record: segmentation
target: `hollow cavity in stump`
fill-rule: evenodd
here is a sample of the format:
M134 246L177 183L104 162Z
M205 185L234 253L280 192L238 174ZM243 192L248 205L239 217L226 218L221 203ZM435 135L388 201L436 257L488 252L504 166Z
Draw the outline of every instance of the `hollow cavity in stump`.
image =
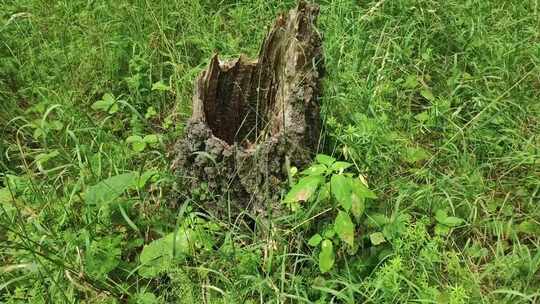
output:
M287 164L301 166L307 163L317 148L320 129L319 107L320 81L323 69L321 39L315 27L319 7L300 1L297 7L286 14L279 16L262 44L258 59L252 60L242 55L237 59L222 63L216 54L211 58L208 68L202 72L196 81L192 103L193 113L187 125L185 137L178 141L175 150L176 158L172 166L183 176L182 183L190 188L205 184L215 197L204 204L206 209L217 216L231 215L247 209L258 213L269 210L279 210L280 187L286 179Z

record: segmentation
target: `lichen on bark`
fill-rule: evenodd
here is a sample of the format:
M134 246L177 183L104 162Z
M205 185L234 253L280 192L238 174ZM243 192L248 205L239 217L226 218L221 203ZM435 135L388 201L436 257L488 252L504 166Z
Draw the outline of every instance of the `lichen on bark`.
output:
M268 211L277 211L281 209L280 190L287 177L287 164L302 166L308 163L317 147L320 129L319 104L323 66L321 38L315 26L319 6L300 1L296 8L278 17L262 44L258 58L254 61L242 55L233 61L221 62L216 54L211 58L208 68L196 79L192 105L193 113L187 124L185 136L175 144L173 168L182 176L182 183L189 189L206 182L208 189L218 197L205 203L205 209L216 216L223 217L228 209L233 215L245 210L258 214Z

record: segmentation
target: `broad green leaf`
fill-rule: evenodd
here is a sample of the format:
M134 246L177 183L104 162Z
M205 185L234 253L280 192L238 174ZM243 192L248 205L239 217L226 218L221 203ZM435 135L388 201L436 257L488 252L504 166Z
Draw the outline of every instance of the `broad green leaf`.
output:
M93 103L91 107L93 110L106 111L111 107L113 103L108 102L104 100L99 100L94 103Z
M331 225L324 230L323 235L324 237L329 239L333 237L336 233L333 225Z
M35 158L36 162L37 162L41 165L45 164L48 161L54 158L60 154L57 150L53 150L52 152L48 153L44 153L38 154Z
M51 129L57 130L58 131L62 129L64 125L61 121L55 120L53 121L48 125L52 128Z
M114 96L108 93L107 93L103 95L102 99L95 102L91 107L94 110L103 111L107 111L111 114L112 114L118 111L118 105L115 100Z
M193 230L189 229L180 229L175 233L171 233L160 239L154 240L149 244L145 245L139 257L141 264L139 271L140 276L149 278L154 277L169 269L174 260L180 260L188 255L191 251L189 239L193 237Z
M376 233L371 233L369 237L372 244L376 246L381 244L385 242L386 240L383 233L381 232L374 232Z
M450 217L447 217L443 224L448 225L446 226L454 227L462 225L464 222L464 220L458 217L448 216Z
M143 138L141 136L137 135L131 135L133 136L129 136L126 140L126 143L131 144L129 143L142 142L143 140Z
M160 302L157 297L153 294L148 292L142 292L144 293L139 293L135 295L134 294L134 298L135 302L132 303L136 304L159 304Z
M410 218L408 214L399 214L399 215L392 220L391 220L383 227L383 231L382 231L384 235L387 240L391 240L396 238L403 234L406 231Z
M130 144L132 149L136 152L142 152L146 148L147 142L143 140L144 139L140 136L136 135L131 135L133 136L129 136L126 140L126 143Z
M145 114L145 118L148 119L155 117L157 114L157 113L156 109L152 106L150 106L147 110Z
M325 174L327 170L327 166L322 164L315 164L306 169L301 172L302 175L321 175Z
M436 211L435 216L436 220L441 224L451 227L455 227L461 225L464 221L463 219L456 217L451 216L447 216L447 215L446 211L441 209Z
M368 214L367 218L365 222L368 227L379 228L380 228L389 223L389 221L390 221L386 215L378 213L373 213L375 214Z
M426 88L421 90L420 93L424 98L430 101L434 101L435 99L435 98L431 90Z
M359 197L364 198L377 199L377 197L375 193L369 189L368 188L364 182L362 182L360 178L355 178L357 179L351 179L352 186L351 186L354 193Z
M85 253L85 270L95 278L103 280L107 278L107 275L119 265L121 258L121 249L120 245L121 241L121 237L106 237L97 241L93 241Z
M325 273L332 269L335 259L334 253L333 246L332 242L329 240L323 240L321 244L321 251L319 254L319 268L322 273Z
M414 163L428 159L431 155L428 152L428 151L420 147L408 147L405 152L404 159L409 163Z
M412 89L417 87L418 86L418 82L417 77L416 75L408 75L406 78L405 82L403 83L403 87L405 88Z
M537 223L533 221L522 221L517 227L517 231L526 234L533 236L540 236L540 224Z
M157 81L159 82L155 82L152 86L152 91L166 91L170 90L170 87L166 85L161 81Z
M427 111L424 111L414 116L415 119L421 122L425 122L429 119L429 115Z
M330 197L330 184L331 183L327 182L320 188L317 199L317 202L323 202L329 199Z
M352 192L351 183L348 177L341 175L333 175L331 179L331 191L334 196L340 205L347 211L351 208L352 204Z
M365 199L357 194L357 191L353 191L351 195L351 204L352 202L351 208L352 214L358 219L363 213L365 209Z
M339 211L336 217L334 226L335 230L338 235L343 241L351 246L355 245L354 244L354 236L355 226L350 217L347 213L343 211Z
M341 172L348 168L352 166L352 164L347 162L339 161L337 161L331 165L331 170L335 171L336 172Z
M105 93L102 98L102 100L109 103L113 103L115 102L115 98L112 94L108 93Z
M148 181L148 180L152 179L152 180L159 176L159 172L157 170L153 169L143 172L140 176L137 183L138 188L144 188L144 187Z
M448 235L450 231L450 227L442 224L436 224L435 227L435 234L437 235L444 236Z
M284 202L287 203L291 203L305 201L309 200L313 194L314 194L321 183L324 182L324 177L316 175L312 176L307 176L300 179L297 184L292 187L292 188L285 197Z
M138 175L133 172L123 174L114 176L104 180L93 186L89 187L86 191L84 195L87 203L91 205L101 205L108 204L115 200L127 190L135 186L138 179Z
M0 188L0 204L6 204L12 202L12 196L10 190L7 188Z
M156 134L149 134L151 135L146 135L143 139L144 142L148 144L154 144L159 142L159 136Z
M321 235L317 233L310 238L308 242L308 245L313 247L317 246L321 243L322 239L322 237Z
M133 151L138 152L140 152L144 151L147 145L147 143L145 142L134 142L132 145L132 147Z
M327 166L331 166L336 160L336 159L330 156L323 154L319 154L316 156L316 160L319 164L323 164Z

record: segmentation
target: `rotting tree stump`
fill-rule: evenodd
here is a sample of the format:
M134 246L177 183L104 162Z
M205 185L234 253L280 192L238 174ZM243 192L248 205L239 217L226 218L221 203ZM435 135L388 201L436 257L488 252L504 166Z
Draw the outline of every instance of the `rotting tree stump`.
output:
M216 54L211 58L208 68L202 72L196 81L192 103L192 115L187 124L185 136L176 143L173 167L183 177L182 184L191 190L205 182L210 192L219 196L211 202L204 202L205 210L220 218L246 210L254 214L281 209L279 189L287 179L287 166L291 165L299 167L308 163L317 148L320 130L319 100L323 70L321 39L314 25L319 11L318 6L300 1L296 8L279 16L263 42L258 59L252 60L242 55L236 60L221 62Z

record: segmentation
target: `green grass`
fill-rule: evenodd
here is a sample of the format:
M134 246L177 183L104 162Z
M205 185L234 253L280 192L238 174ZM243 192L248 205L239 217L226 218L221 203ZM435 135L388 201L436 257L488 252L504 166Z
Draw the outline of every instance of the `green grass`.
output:
M277 12L293 7L294 1L233 0L119 1L68 1L2 0L0 10L0 303L492 303L540 303L540 14L538 1L399 0L383 1L322 0L318 29L323 33L326 64L322 110L324 122L324 153L355 164L355 172L364 175L378 198L370 201L357 232L363 243L353 256L339 251L333 270L322 275L317 265L317 251L305 244L327 217L308 217L322 210L315 206L270 223L255 218L255 223L222 222L206 217L199 208L209 194L202 189L191 192L182 189L181 179L170 172L168 152L188 119L193 81L215 50L227 58L243 53L253 56ZM197 252L161 260L149 270L140 265L142 246L177 230L190 232L196 238ZM130 172L158 172L143 185L128 188L108 203L91 203L85 195L107 178ZM364 220L379 213L389 217L386 242L375 247L366 235L382 229ZM125 140L130 136L159 134L159 142L137 153ZM111 114L91 108L107 92L120 101L118 112ZM439 209L463 220L463 224L442 232L436 214Z

